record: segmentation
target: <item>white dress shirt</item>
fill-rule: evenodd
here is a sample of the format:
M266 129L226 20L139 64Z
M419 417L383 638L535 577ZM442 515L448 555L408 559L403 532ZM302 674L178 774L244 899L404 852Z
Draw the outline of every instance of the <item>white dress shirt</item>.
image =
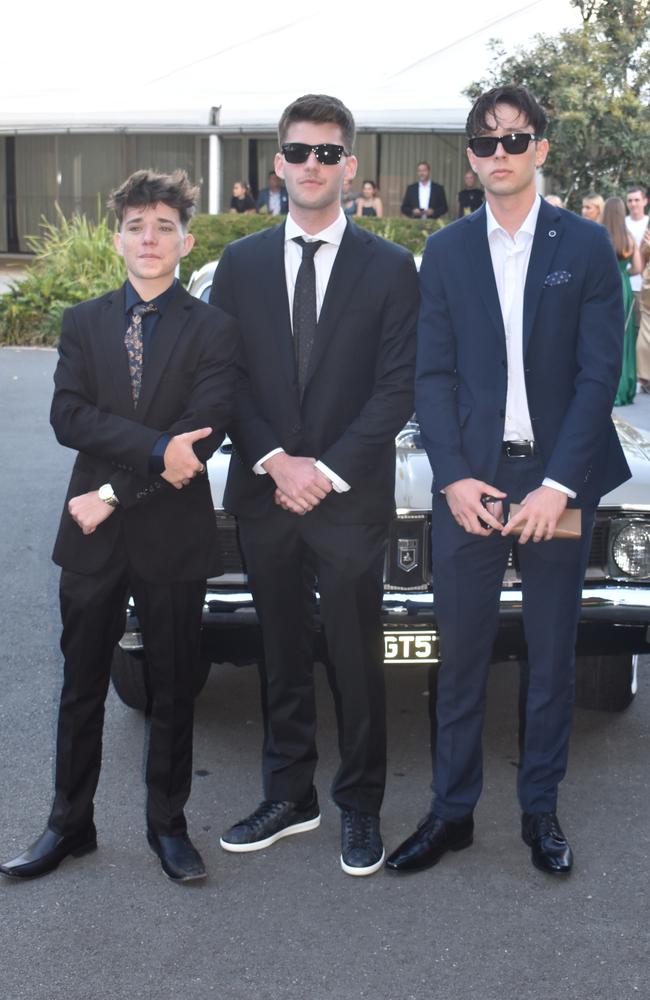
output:
M323 241L324 245L319 248L314 257L316 288L316 307L318 320L336 256L347 225L346 217L342 210L333 223L317 234L306 234L288 214L285 226L285 274L291 321L293 323L293 303L296 279L302 259L302 247L293 240L300 235L306 242ZM315 465L330 481L336 492L346 492L350 490L350 485L320 461L316 461ZM284 449L276 448L266 454L255 464L253 471L257 474L266 474L263 464L267 459L276 454L281 453Z
M420 209L424 211L428 210L430 201L431 191L431 182L430 180L424 184L421 182L418 183L418 197Z
M501 227L486 202L487 232L493 270L498 293L506 340L508 381L507 387L504 441L534 441L534 434L528 406L524 368L523 345L523 322L524 290L541 199L537 194L530 211L518 231L512 236ZM545 477L543 484L557 489L571 497L575 497L575 493L562 485Z
M646 230L648 226L648 216L644 215L640 220L633 220L628 214L625 219L626 227L638 247L640 247L642 241ZM630 275L630 284L634 292L640 292L642 288L643 278L642 274Z

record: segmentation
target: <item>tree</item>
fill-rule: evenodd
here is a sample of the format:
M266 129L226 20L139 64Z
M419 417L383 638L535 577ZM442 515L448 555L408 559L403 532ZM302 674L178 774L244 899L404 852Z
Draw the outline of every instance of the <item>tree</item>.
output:
M548 112L551 153L543 171L549 179L548 188L562 195L570 207L577 207L582 194L594 189L604 196L623 194L628 183L641 183L648 187L650 178L650 0L569 0L580 12L583 23L579 29L562 31L558 36L535 35L530 49L520 49L509 57L498 41L491 42L490 46L495 55L495 68L487 79L472 83L465 92L471 100L490 87L511 83L527 86Z

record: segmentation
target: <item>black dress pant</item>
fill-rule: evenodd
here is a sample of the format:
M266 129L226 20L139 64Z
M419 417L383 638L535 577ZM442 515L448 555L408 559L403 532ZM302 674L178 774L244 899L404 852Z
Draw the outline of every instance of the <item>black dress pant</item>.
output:
M183 811L191 786L193 711L193 677L199 657L200 627L206 581L151 583L135 575L123 557L97 575L82 575L62 570L60 585L60 598L63 629L60 643L64 657L64 678L59 711L55 777L55 795L49 821L50 827L61 834L71 834L93 818L93 800L100 773L104 711L113 651L124 630L124 613L129 590L133 596L142 631L152 697L146 770L148 825L163 835L178 835L187 829Z
M262 627L265 663L264 675L266 720L263 760L264 797L276 800L302 801L310 794L317 759L316 740L316 713L313 674L313 620L315 587L320 594L320 613L326 637L339 730L340 766L332 784L332 795L337 805L378 815L383 796L386 766L386 739L381 610L384 551L388 525L341 524L328 522L320 512L301 517L277 508L263 519L239 518L239 534L256 609Z

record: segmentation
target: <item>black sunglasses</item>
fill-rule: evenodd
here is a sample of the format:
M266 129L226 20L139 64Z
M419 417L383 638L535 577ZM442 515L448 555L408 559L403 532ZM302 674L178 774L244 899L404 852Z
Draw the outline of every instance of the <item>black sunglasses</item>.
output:
M294 164L301 164L307 161L311 152L314 153L318 162L324 165L335 165L339 163L343 155L350 155L342 145L327 143L312 145L296 142L281 144L281 151L287 162Z
M468 140L469 147L478 158L489 157L495 154L498 144L501 143L503 149L506 154L523 154L528 149L530 141L539 141L542 137L531 133L516 132L500 136L493 136L485 135L473 137Z

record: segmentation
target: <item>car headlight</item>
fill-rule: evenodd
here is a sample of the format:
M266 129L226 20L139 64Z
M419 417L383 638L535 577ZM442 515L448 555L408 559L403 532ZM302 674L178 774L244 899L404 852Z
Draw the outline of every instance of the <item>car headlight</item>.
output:
M650 576L650 525L642 521L627 521L623 520L612 525L611 542L611 558L615 571L613 575L621 574L629 577L642 578Z

